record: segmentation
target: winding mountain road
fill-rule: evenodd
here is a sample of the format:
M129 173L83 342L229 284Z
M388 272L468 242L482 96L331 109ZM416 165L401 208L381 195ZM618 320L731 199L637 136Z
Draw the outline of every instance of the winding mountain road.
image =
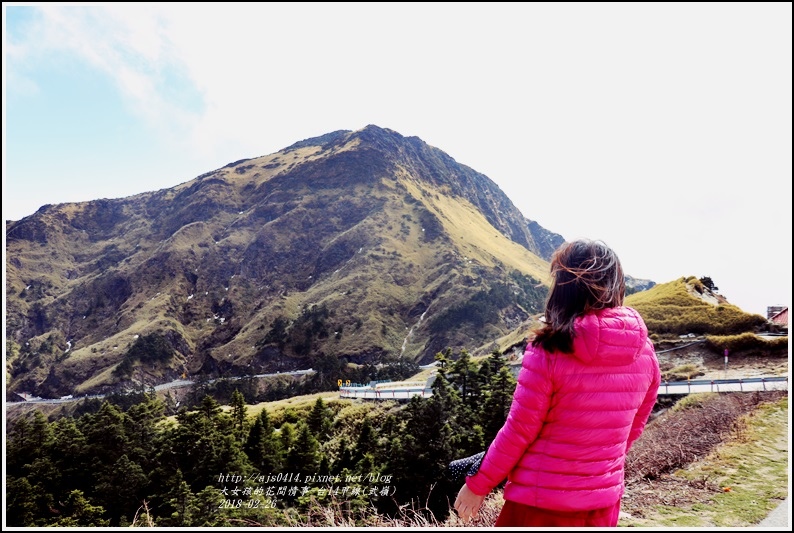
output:
M46 399L35 397L24 401L14 402L5 402L6 407L14 405L29 404L39 403L40 404L55 404L66 403L88 399L101 399L108 395L102 394L79 396L78 397L68 396L56 399ZM234 381L239 380L255 378L262 378L280 376L293 376L311 374L315 372L313 369L309 368L310 369L243 376L238 376L227 378L220 378ZM152 388L156 391L160 391L190 386L198 383L190 380L180 380L182 379L156 385ZM206 382L211 384L219 380L217 378Z

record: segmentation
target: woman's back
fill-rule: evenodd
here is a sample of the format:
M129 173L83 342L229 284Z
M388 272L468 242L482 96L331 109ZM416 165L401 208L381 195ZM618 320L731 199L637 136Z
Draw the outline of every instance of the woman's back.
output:
M553 280L546 303L544 326L536 333L524 356L512 405L506 421L487 451L478 472L467 479L456 500L456 509L465 516L478 509L484 496L507 477L504 495L506 503L496 525L616 525L624 483L624 462L629 448L640 435L655 403L660 380L659 366L643 320L635 310L624 306L625 282L621 265L615 253L601 241L578 240L559 247L552 258L551 269Z
M504 496L529 505L556 510L584 510L607 506L619 499L623 491L623 466L627 449L639 435L655 401L659 378L658 364L644 324L636 311L626 306L595 311L577 320L575 327L574 350L571 354L559 353L549 354L539 347L528 345L514 398L516 404L510 414L514 424L520 426L530 442L510 475ZM494 452L515 438L506 430L498 438L508 442L494 442ZM497 461L500 454L487 454ZM516 444L523 445L523 437Z

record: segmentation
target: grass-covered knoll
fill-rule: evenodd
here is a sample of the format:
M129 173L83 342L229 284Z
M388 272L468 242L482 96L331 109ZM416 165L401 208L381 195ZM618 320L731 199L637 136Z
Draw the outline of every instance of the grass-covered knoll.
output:
M688 334L731 335L754 331L766 323L766 319L760 315L747 313L737 307L714 295L695 277L682 278L668 283L659 284L648 290L630 295L626 299L626 304L636 309L644 319L650 334L659 336Z

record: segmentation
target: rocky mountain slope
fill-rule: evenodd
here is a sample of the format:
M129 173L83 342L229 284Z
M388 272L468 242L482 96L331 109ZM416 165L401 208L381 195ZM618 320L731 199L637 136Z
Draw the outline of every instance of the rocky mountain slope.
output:
M124 198L45 206L32 216L7 223L7 360L8 390L50 396L111 390L135 383L152 384L183 376L241 375L322 365L328 357L354 363L406 360L427 363L439 350L477 347L516 328L541 310L547 288L549 255L564 239L524 217L493 181L417 138L372 125L358 131L339 131L297 143L274 154L237 161L175 187Z

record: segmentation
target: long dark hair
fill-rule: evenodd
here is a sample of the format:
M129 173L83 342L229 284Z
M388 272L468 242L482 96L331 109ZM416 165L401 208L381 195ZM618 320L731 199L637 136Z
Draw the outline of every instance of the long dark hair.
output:
M616 307L623 305L625 290L624 274L618 257L606 244L597 240L580 239L560 246L553 254L551 264L552 283L546 303L545 316L545 324L532 341L532 346L540 346L548 352L560 352L569 353L573 352L574 322L576 318L594 310Z

